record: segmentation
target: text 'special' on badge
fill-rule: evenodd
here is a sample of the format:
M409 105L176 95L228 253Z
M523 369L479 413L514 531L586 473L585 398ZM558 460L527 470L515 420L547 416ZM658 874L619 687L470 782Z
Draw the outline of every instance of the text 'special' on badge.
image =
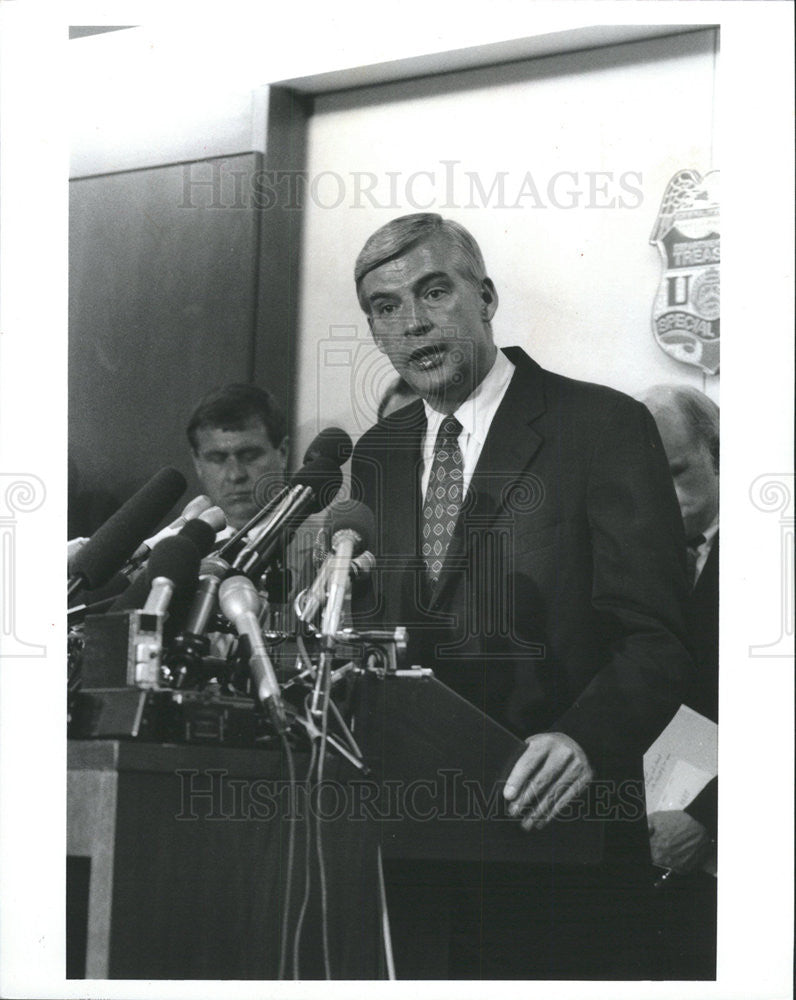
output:
M663 273L653 306L652 327L656 341L665 352L679 361L699 367L708 374L718 374L720 361L720 281L719 171L711 171L703 177L695 170L682 170L672 177L666 188L650 243L657 245L663 261Z

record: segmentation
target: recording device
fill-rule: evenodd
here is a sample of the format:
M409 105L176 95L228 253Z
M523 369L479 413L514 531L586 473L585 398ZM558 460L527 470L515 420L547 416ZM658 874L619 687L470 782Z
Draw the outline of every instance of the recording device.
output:
M164 642L164 624L168 613L195 588L202 552L207 552L214 542L215 528L199 518L186 523L177 535L163 539L153 549L145 571L114 604L112 611L104 616L90 615L86 617L85 644L82 671L82 684L91 687L159 687L161 679L161 665Z
M258 617L261 610L261 600L250 580L241 574L225 579L220 585L218 597L222 612L234 625L240 636L246 636L251 650L249 662L254 693L258 701L266 707L276 729L282 733L287 727L287 721L277 678L265 646Z
M160 670L163 641L163 616L135 609L125 612L87 617L81 672L81 681L84 688L111 689L128 687L157 688L160 682Z

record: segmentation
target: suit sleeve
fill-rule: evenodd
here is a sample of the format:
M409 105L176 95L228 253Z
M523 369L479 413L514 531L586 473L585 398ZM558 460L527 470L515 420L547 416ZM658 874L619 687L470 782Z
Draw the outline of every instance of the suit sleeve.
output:
M645 407L623 396L606 418L593 450L588 478L587 509L592 552L592 605L595 623L603 639L604 659L586 688L552 728L568 734L583 747L598 774L626 770L627 761L637 762L680 705L693 669L686 643L685 609L687 597L683 527L668 466L655 423Z

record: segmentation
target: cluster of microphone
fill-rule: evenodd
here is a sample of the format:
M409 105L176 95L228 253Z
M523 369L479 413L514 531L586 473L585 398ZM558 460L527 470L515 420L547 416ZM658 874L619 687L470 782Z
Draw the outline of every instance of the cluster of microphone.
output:
M322 611L317 632L330 643L340 627L348 579L367 575L372 566L373 514L363 504L350 500L333 502L343 482L341 467L351 454L351 437L336 427L321 432L307 449L301 469L269 499L248 523L219 546L215 536L227 526L223 512L203 495L192 500L177 519L161 530L155 530L188 487L185 478L174 468L163 468L88 539L68 543L69 599L82 591L95 591L117 581L122 592L111 600L69 608L69 623L81 622L100 611L153 615L163 625L164 642L155 685L180 687L199 670L210 649L209 635L223 619L245 640L253 696L268 712L278 732L287 728L287 718L277 677L264 640L262 623L268 604L258 589L265 579L271 601L281 575L285 591L283 553L302 523L311 515L327 508L331 548L311 585L295 600L298 617L308 627Z

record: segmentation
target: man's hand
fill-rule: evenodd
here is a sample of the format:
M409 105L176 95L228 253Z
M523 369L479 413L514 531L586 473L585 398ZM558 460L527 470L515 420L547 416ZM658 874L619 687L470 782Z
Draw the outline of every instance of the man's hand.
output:
M526 740L527 748L514 766L507 780L503 793L509 803L509 814L522 817L521 824L524 830L540 829L559 814L570 800L583 792L593 777L592 769L582 748L572 739L562 733L546 733L533 736Z
M710 838L708 832L702 824L684 811L674 810L654 812L648 816L648 825L653 863L657 866L667 868L680 873L695 871L705 861L710 849Z

